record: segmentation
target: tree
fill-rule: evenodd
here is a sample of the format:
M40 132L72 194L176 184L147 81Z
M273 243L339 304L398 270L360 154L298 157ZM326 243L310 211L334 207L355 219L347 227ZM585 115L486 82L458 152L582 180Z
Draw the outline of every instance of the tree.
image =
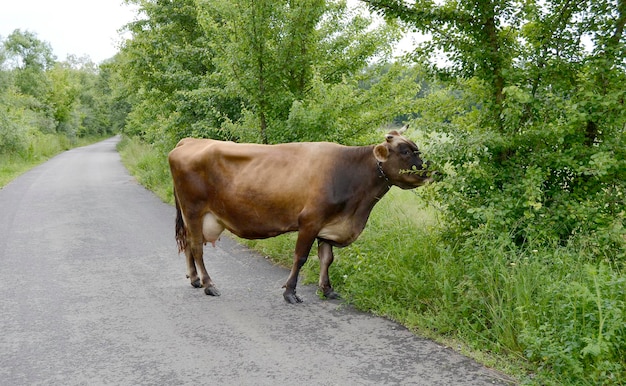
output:
M224 84L214 77L213 53L208 38L199 25L195 0L158 1L142 0L128 0L138 6L142 17L125 27L131 32L132 38L126 41L113 65L126 84L119 84L131 106L124 130L130 134L143 134L149 141L163 142L164 147L173 146L177 139L184 136L213 136L221 138L219 128L223 119L236 119L240 105L238 98L224 95Z
M0 72L2 112L5 131L4 138L11 138L13 152L28 147L28 135L59 133L72 139L77 136L104 134L110 130L107 122L100 119L102 111L98 107L107 96L97 93L98 68L89 59L70 56L63 62L55 61L50 45L38 39L35 34L16 30L2 44L3 65Z
M8 36L4 42L4 48L10 59L11 66L16 69L15 83L22 92L35 97L41 99L47 91L48 86L45 71L52 67L55 61L55 58L49 43L39 40L35 34L28 31L23 32L19 29L17 29Z
M59 63L49 71L47 75L51 85L50 89L47 94L46 103L51 108L52 116L56 122L57 128L57 132L65 132L72 136L76 134L78 122L74 120L73 112L75 111L76 103L80 86L74 78L70 68L65 64Z
M211 39L216 56L216 71L229 87L230 92L242 96L244 104L243 126L258 126L260 140L265 143L293 140L293 128L286 123L294 103L299 106L309 98L315 82L320 81L326 85L340 84L347 78L355 78L377 54L383 57L389 50L390 42L399 37L398 29L391 25L372 26L373 20L361 14L350 15L345 1L331 2L317 0L289 1L252 1L207 1L199 2L202 18L202 25Z
M250 107L258 119L260 137L263 143L268 143L268 121L273 123L286 120L293 99L302 99L312 77L312 66L317 50L317 32L315 28L325 11L325 2L320 0L278 1L263 0L254 2L244 1L206 1L201 3L203 26L208 34L215 37L211 42L213 50L218 53L216 63L222 76L231 77L235 81L231 83L234 93L243 93L250 102Z
M5 49L15 62L14 66L22 69L31 68L37 69L43 71L51 67L54 63L56 59L52 52L52 48L50 47L49 43L39 40L34 33L27 31L22 32L20 29L15 29L6 39L4 43Z
M120 54L113 58L100 64L98 71L98 77L96 81L96 89L95 93L96 105L98 124L100 131L104 132L117 133L122 131L131 108L129 97L130 94L129 87L125 82L120 72L117 60Z
M162 142L168 148L184 135L232 139L241 138L250 141L277 142L294 139L289 121L290 111L295 104L301 105L309 99L315 83L319 81L327 85L340 84L351 78L356 79L375 57L384 58L390 51L389 43L400 36L394 25L372 26L372 20L362 15L351 16L344 1L328 2L317 0L258 2L211 0L202 1L180 0L167 2L134 0L143 16L128 26L133 38L128 40L116 62L130 86L129 99L132 105L126 127L128 133L141 133L151 141ZM352 86L358 87L357 82L346 82Z
M463 298L466 291L471 293L457 309L460 323L482 341L493 341L493 346L517 353L538 365L538 375L549 371L558 384L609 383L624 377L624 330L622 322L624 310L624 269L626 261L626 66L625 38L626 10L625 0L535 0L439 1L365 0L371 7L434 37L413 54L419 61L430 62L432 72L438 76L429 94L417 103L415 126L423 128L426 145L423 152L437 164L442 180L432 186L432 202L442 209L444 227L443 252L462 273L452 284L454 298ZM520 288L533 281L548 289L533 288L527 293L529 304L518 303ZM449 64L432 63L430 52L437 49L448 54ZM535 311L529 310L536 304L544 304ZM509 284L514 291L501 291Z
M417 31L432 34L432 39L423 45L420 51L427 62L430 52L444 51L453 65L450 69L454 74L466 77L476 76L486 82L490 90L491 97L489 99L492 111L491 119L498 123L501 113L506 83L505 74L511 68L515 43L514 29L520 24L517 15L514 11L513 1L505 0L494 0L448 1L437 3L427 0L411 2L412 3L396 0L363 0L372 8L382 13L389 18L399 18Z

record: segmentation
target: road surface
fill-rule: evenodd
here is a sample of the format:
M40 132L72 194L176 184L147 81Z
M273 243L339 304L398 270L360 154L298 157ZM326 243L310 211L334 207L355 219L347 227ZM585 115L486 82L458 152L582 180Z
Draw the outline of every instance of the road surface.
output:
M202 290L192 288L185 276L184 255L178 255L174 239L174 209L135 182L122 165L115 149L116 137L93 145L68 151L26 173L0 190L0 385L458 385L483 385L506 384L502 376L452 351L413 334L391 321L354 310L340 302L318 300L313 286L298 286L306 302L291 306L283 300L281 288L289 273L225 237L216 248L206 247L205 262L223 296L215 298L204 295Z

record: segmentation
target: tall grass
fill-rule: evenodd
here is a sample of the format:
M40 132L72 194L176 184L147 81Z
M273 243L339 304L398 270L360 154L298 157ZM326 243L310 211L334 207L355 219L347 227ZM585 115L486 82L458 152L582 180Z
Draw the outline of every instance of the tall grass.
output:
M438 218L436 210L424 204L420 191L403 191L394 188L374 209L367 226L360 238L348 248L336 249L336 259L330 271L332 285L355 307L394 319L414 330L459 349L483 362L512 374L526 384L555 385L626 385L626 277L620 266L611 260L591 264L594 250L564 245L546 245L522 251L513 245L510 237L493 238L493 234L476 229L470 238L457 237L453 243ZM171 202L171 187L164 154L135 140L124 140L121 147L124 160L139 180ZM286 266L291 266L296 234L289 234L266 240L245 241L248 245ZM302 270L306 282L317 282L319 267L317 259L312 257Z
M173 204L173 191L172 182L167 161L167 154L159 150L154 146L143 142L136 138L123 137L118 146L119 151L123 162L129 171L137 178L138 182L151 190L165 202Z

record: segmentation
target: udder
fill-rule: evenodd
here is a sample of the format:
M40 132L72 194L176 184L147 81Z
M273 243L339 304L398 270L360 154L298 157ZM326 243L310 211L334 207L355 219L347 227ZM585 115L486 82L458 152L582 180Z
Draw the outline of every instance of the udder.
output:
M206 213L203 219L203 225L202 230L205 243L210 242L214 246L219 237L225 228L222 222L211 213Z

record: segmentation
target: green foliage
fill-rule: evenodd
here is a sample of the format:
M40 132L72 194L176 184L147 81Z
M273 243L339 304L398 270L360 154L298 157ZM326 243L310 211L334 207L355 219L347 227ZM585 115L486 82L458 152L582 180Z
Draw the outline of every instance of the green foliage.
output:
M440 165L446 177L437 187L437 202L444 203L450 228L453 233L468 235L482 225L497 234L507 233L517 245L532 248L537 244L579 242L588 237L605 237L613 241L601 244L609 248L598 252L601 256L612 255L614 259L621 257L624 214L624 135L619 126L603 125L605 131L614 132L610 139L588 146L585 132L578 129L581 125L576 102L553 97L549 105L560 104L559 115L547 125L537 121L537 126L529 124L506 135L482 129L466 130L468 119L480 119L479 115L466 105L467 114L460 114L455 105L449 111L450 122L427 134L424 139L429 145L426 153ZM505 121L517 121L516 116L523 113L524 108L515 108L516 98L528 98L514 94L520 90L509 89L504 105ZM444 110L456 91L448 89L449 96L443 99L438 91L424 106L429 109ZM414 123L418 126L428 125L430 118L426 113ZM468 127L478 127L479 123L475 122Z
M503 134L484 126L484 112L480 110L481 83L474 80L436 88L422 102L413 126L432 129L423 134L425 156L438 163L443 179L426 191L428 200L441 209L444 226L440 255L448 264L444 275L430 285L445 294L446 303L420 314L427 320L419 323L441 331L448 331L480 347L521 356L538 366L538 383L592 383L619 384L624 375L623 314L626 306L623 291L626 242L624 224L624 121L618 99L587 92L568 99L554 94L533 96L516 86L506 87L503 105ZM598 129L596 133L589 133L590 116ZM446 291L439 283L453 283Z
M427 44L426 49L441 49L449 53L456 74L474 77L465 81L435 89L417 109L416 127L426 127L427 151L445 172L446 178L441 183L435 200L445 206L447 219L454 234L466 236L482 225L497 234L509 234L517 246L531 247L536 244L579 242L589 236L609 240L607 254L618 260L623 245L624 219L624 123L626 119L623 107L625 75L623 62L618 54L625 48L619 39L624 26L624 8L596 7L589 2L571 4L526 2L523 8L512 2L465 2L462 7L455 7L456 2L433 3L417 2L412 6L383 1L369 1L371 5L418 28L434 33L434 39ZM580 45L580 35L593 32L596 40L594 51L591 55ZM606 21L597 25L588 22L592 19ZM617 17L614 25L607 21ZM472 23L482 19L486 23Z
M348 130L337 135L347 141L352 133L344 126L326 120L335 127L325 127L320 120L312 127L299 126L317 119L325 104L337 96L321 95L323 91L344 92L347 97L361 93L359 80L382 74L379 70L365 70L374 58L384 59L390 52L389 43L399 38L399 29L393 25L373 26L373 21L362 13L350 14L345 2L327 2L315 0L296 2L251 2L177 0L173 2L130 1L139 5L142 17L127 26L133 37L126 43L117 59L118 71L129 84L124 86L131 109L125 131L129 134L138 134L164 148L170 148L182 137L191 136L275 143L293 139L320 138L334 130ZM391 94L396 80L406 77L389 74L387 83L379 82L378 89L362 96L363 101L352 106L348 112L351 117L370 115L369 123L379 125L406 104L375 104ZM318 111L304 118L302 109L310 107ZM398 95L411 95L411 88L405 88ZM301 132L317 130L300 137ZM347 106L349 99L341 102Z
M17 29L9 35L4 42L4 47L10 57L16 62L15 66L22 69L32 68L43 71L52 66L56 60L52 53L52 49L48 43L38 39L34 33L27 31L23 31Z
M141 184L155 192L163 201L173 204L173 187L166 155L154 146L146 143L137 137L123 137L117 147L124 164L128 169L137 179Z
M258 120L260 139L265 143L269 142L268 124L284 120L294 98L302 98L311 77L311 65L317 53L316 46L316 26L324 12L324 2L319 0L298 2L276 1L205 1L200 3L203 26L207 34L212 37L211 46L217 53L215 61L218 73L223 77L233 79L226 84L234 93L242 95L247 102L249 111L253 111Z
M100 138L113 132L108 117L108 94L101 88L106 85L101 80L99 71L87 58L79 59L70 56L66 62L56 62L49 44L38 39L33 33L16 30L5 39L1 39L0 58L0 157L3 166L0 172L0 181L3 185L20 173L54 155L73 146L87 143L77 139L84 138L88 142L95 137Z
M115 83L114 91L118 94L120 102L125 102L124 110L129 112L127 121L124 125L124 131L130 135L140 135L151 142L157 143L164 149L173 147L178 140L186 136L228 138L228 133L222 134L220 127L224 120L237 119L240 107L240 97L226 93L222 80L214 72L213 53L209 38L205 35L199 24L197 7L194 0L163 2L133 0L128 2L138 5L142 16L126 27L132 34L132 39L128 40L111 66L112 73L121 80Z
M414 108L415 99L420 90L420 81L423 75L418 68L409 68L399 63L370 66L366 71L354 77L351 82L346 80L340 83L330 85L317 78L313 79L306 101L293 101L286 125L286 131L280 139L281 142L304 141L330 141L354 144L370 144L380 140L380 133L373 131L372 128L384 126L400 115Z
M55 59L52 53L52 49L48 43L40 40L31 32L17 29L6 38L3 43L4 49L11 65L15 69L14 82L21 93L33 96L40 99L44 97L50 85L45 75L45 71L54 65Z
M14 153L23 150L26 143L26 132L16 123L16 112L8 108L10 96L9 92L7 92L0 94L0 147L3 153Z
M572 272L557 286L553 283L548 284L537 301L554 312L539 315L530 323L524 321L525 325L519 336L520 342L525 346L524 353L527 358L539 363L540 374L545 377L546 373L558 374L556 378L563 383L574 384L585 378L596 384L621 384L626 376L626 369L624 360L626 352L626 328L624 321L626 306L626 278L609 269L606 265L583 265L581 270Z

